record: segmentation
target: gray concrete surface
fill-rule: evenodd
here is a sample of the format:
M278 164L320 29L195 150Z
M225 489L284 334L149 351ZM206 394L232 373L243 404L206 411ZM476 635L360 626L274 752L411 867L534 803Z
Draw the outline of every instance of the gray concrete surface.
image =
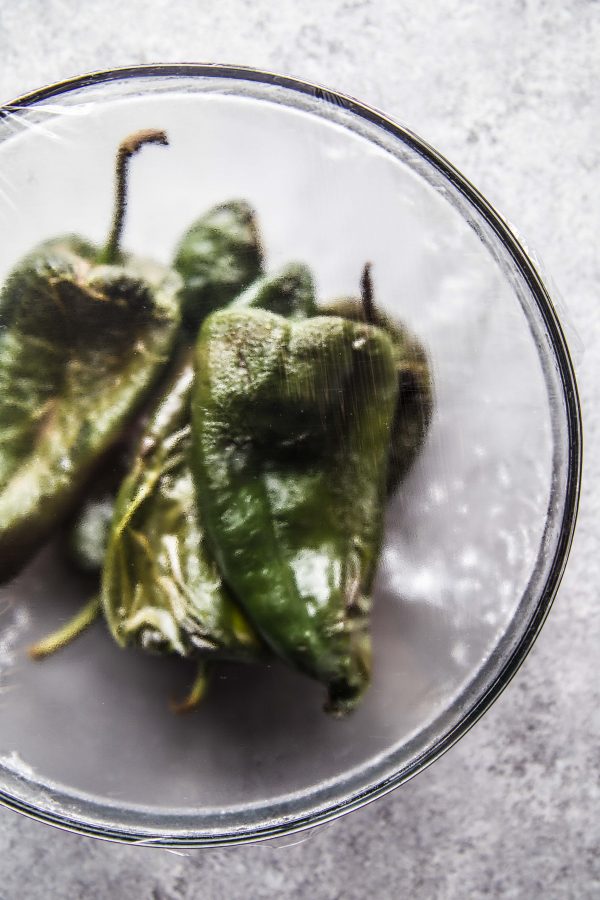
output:
M590 898L600 896L599 816L600 728L598 669L599 623L597 597L599 578L597 516L600 509L599 354L600 112L599 74L600 4L591 0L508 0L496 4L459 0L408 2L365 0L188 2L100 0L86 6L67 0L0 0L0 101L7 101L31 88L88 70L149 61L222 61L254 65L311 79L355 95L408 124L451 159L518 228L541 257L565 301L586 349L577 369L586 424L586 465L581 513L570 564L551 615L533 651L510 687L472 732L430 770L390 796L321 830L278 844L174 855L168 852L105 844L59 832L0 809L0 898L150 898L160 900L291 897L320 900L376 898Z

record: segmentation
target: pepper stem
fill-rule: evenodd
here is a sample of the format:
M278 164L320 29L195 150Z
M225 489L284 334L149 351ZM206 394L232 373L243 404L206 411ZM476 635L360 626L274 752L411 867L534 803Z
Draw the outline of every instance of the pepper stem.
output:
M202 700L208 687L210 671L210 666L204 662L199 662L198 667L197 674L186 697L182 701L171 700L170 705L171 711L177 714L187 713L198 707Z
M153 129L145 129L132 134L122 141L117 151L115 171L115 200L113 221L108 240L100 255L99 262L107 264L114 264L118 262L120 257L120 240L122 234L127 204L127 194L129 161L145 144L152 143L164 145L168 145L167 135L164 131Z
M373 296L373 286L371 276L371 263L367 262L364 266L361 278L361 298L364 317L367 323L373 325L377 324L377 316Z
M100 597L96 596L89 602L63 626L28 648L28 654L33 659L41 659L52 654L70 643L97 619L101 611L101 604Z

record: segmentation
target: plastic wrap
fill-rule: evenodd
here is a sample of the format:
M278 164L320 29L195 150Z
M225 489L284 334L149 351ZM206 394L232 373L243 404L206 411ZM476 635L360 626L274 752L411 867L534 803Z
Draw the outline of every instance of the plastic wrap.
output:
M524 657L552 602L568 553L577 504L580 458L580 424L573 371L557 317L531 259L500 217L459 173L417 137L354 101L292 80L232 68L179 66L106 73L41 91L3 110L0 119L0 279L40 240L71 232L100 243L111 218L113 150L127 133L154 127L168 132L169 149L140 156L131 172L128 218L123 242L127 249L169 265L180 236L195 218L216 203L242 197L255 208L260 222L267 272L298 259L312 268L319 303L357 292L364 262L371 262L377 302L386 314L404 323L426 348L435 386L433 415L425 446L386 508L385 536L374 591L372 684L360 707L345 721L330 720L322 713L318 686L275 663L265 667L223 666L200 710L191 717L174 718L164 700L184 691L191 669L175 661L120 650L100 625L44 664L27 661L24 646L73 612L89 592L89 582L69 572L52 541L0 595L0 790L5 802L41 818L101 836L166 844L223 843L265 837L316 824L379 795L426 766L470 726L505 685Z

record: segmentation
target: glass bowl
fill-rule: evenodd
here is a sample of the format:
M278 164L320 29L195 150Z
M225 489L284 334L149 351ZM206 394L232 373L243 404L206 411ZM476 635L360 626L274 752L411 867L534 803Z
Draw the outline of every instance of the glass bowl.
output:
M167 262L182 231L207 207L230 198L244 197L257 209L270 270L297 258L312 266L321 300L357 292L362 265L371 260L379 305L411 328L428 350L434 378L435 410L426 446L389 506L373 602L374 671L372 685L358 711L341 722L323 714L321 686L282 667L222 666L202 707L194 715L175 717L166 699L184 693L191 674L187 664L119 649L100 624L43 664L29 661L24 648L73 613L90 592L90 584L65 569L55 546L47 546L19 577L0 592L0 798L10 807L53 824L102 838L169 846L224 844L266 838L322 823L382 795L424 769L467 731L503 689L524 659L548 612L562 575L573 534L579 490L581 439L576 385L564 337L546 289L527 254L505 222L457 170L414 134L352 99L291 79L247 69L219 66L181 65L144 67L93 74L38 91L3 109L0 120L0 278L36 241L71 231L100 242L110 221L112 162L117 143L136 128L164 128L171 138L168 152L142 154L133 166L126 247Z

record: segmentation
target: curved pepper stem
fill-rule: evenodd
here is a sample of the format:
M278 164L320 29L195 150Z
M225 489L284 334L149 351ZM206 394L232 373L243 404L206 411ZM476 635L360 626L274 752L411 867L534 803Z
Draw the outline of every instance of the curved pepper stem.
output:
M171 700L170 705L171 711L177 714L187 713L197 708L203 700L208 686L210 675L210 666L201 661L198 665L196 677L186 697L181 701Z
M28 648L28 654L33 659L41 659L53 654L70 643L99 618L102 610L100 596L95 596L77 613L61 627Z
M361 299L365 321L369 324L373 325L377 324L377 317L373 295L373 286L371 276L371 263L367 262L364 266L361 278Z
M100 255L99 263L114 264L119 261L120 253L120 241L122 233L127 203L127 189L129 161L145 144L152 143L163 145L168 145L168 138L164 131L153 129L145 129L134 133L122 141L117 151L115 171L115 203L113 221L108 240Z

